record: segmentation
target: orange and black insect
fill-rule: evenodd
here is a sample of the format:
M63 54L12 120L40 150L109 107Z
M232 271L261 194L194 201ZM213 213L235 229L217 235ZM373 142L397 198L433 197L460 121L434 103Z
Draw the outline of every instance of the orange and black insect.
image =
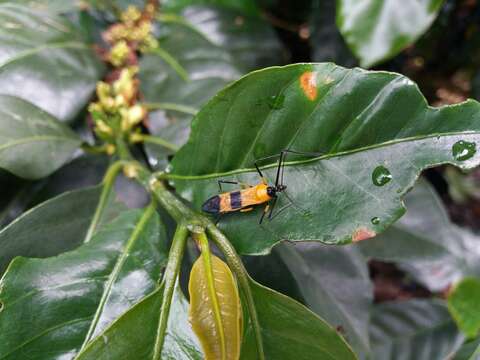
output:
M258 159L254 163L256 169L262 180L258 185L250 185L234 181L224 180L218 180L220 194L214 196L205 201L202 206L202 210L208 213L220 215L231 212L239 211L244 212L251 211L257 205L266 204L259 222L261 223L268 212L268 219L270 220L289 206L293 204L292 200L284 193L291 202L283 207L273 216L273 211L277 202L278 195L286 190L287 186L283 182L283 178L286 154L291 153L303 155L313 155L317 156L320 154L306 153L289 150L284 150L279 154ZM268 184L258 165L259 161L275 158L279 157L275 183L273 186ZM234 184L242 186L240 190L228 192L223 192L222 184Z

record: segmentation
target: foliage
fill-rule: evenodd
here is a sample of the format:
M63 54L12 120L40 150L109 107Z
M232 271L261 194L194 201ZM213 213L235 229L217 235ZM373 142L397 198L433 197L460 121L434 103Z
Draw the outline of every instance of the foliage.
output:
M285 64L298 57L297 47L312 46L312 53L301 60L328 59L348 65L378 66L420 38L450 1L353 1L299 2L291 24L276 16L287 6L281 2L165 0L129 1L0 1L0 168L0 296L0 359L301 359L475 359L479 352L479 236L451 222L444 204L424 176L412 190L424 170L447 164L466 170L480 165L480 104L474 100L431 107L415 82L399 73L346 68L332 63ZM244 190L263 181L276 188L278 199L270 199L270 214L262 199L252 212L235 211L217 218L201 212L204 201L218 193L218 180L233 182L227 190ZM370 260L391 262L402 275L399 294L385 302ZM464 205L476 194L475 184L450 168L447 179ZM233 207L232 195L224 196L220 206ZM297 33L304 39L291 42L284 32ZM285 151L284 167L277 166Z

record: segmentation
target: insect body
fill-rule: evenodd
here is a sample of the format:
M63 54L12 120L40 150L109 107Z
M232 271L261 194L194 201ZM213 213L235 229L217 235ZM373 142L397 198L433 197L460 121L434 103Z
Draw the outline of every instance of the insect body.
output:
M313 155L317 156L319 154L307 153L303 153L290 150L283 150L280 154L267 157L255 161L255 166L258 173L262 179L262 182L256 185L243 184L235 181L219 180L218 182L221 193L210 198L202 205L202 210L208 213L221 215L226 213L238 211L245 212L253 210L254 206L262 204L267 204L261 217L260 224L263 220L265 215L269 212L268 218L272 219L273 210L276 204L279 193L283 192L288 187L283 184L283 179L285 155L288 153L292 153L304 155ZM275 157L279 157L275 185L269 186L256 162ZM223 192L222 187L224 183L241 185L242 189L230 192ZM287 195L287 197L291 202L278 211L276 215L293 203Z
M249 186L241 190L222 193L212 197L205 202L202 207L202 210L206 212L215 214L231 212L240 210L241 211L249 211L253 209L253 206L268 202L276 196L276 190L272 187L263 182L254 186ZM219 182L220 184L225 182Z

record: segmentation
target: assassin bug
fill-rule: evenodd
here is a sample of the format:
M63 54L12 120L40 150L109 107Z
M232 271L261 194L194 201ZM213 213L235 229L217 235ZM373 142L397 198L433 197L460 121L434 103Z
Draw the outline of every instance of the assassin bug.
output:
M268 212L268 220L272 219L288 207L294 203L285 192L287 186L283 182L283 178L286 154L289 153L312 156L319 156L321 153L308 153L289 150L283 150L278 154L258 159L254 163L256 169L262 181L256 185L250 185L234 181L224 180L218 180L220 194L214 196L206 200L202 206L202 210L208 213L220 215L234 211L247 212L253 210L254 206L267 203L260 219L259 223L261 223ZM278 157L279 158L275 182L273 186L269 185L266 179L263 175L257 162ZM288 199L290 203L281 208L274 216L273 211L277 202L278 196L282 192ZM237 190L229 192L223 192L222 184L233 184L241 186L241 190Z

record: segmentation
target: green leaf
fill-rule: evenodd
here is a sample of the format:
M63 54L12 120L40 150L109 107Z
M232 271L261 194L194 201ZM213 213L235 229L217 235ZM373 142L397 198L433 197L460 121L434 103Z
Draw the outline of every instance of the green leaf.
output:
M356 359L355 355L340 335L325 322L307 308L290 298L265 287L251 280L250 284L261 328L262 338L264 342L265 359L295 359L300 360L323 359ZM256 359L256 347L250 322L244 321L249 325L246 330L245 339L242 347L241 360Z
M23 5L29 8L34 11L40 12L51 13L49 14L63 13L74 10L79 8L81 0L14 0L16 1L8 0L0 0L0 4L12 4Z
M416 41L429 27L436 17L442 5L445 0L425 0L421 1L413 0L400 1L394 0L337 0L337 24L347 43L353 52L360 60L361 66L370 67L397 54L406 47Z
M163 292L161 287L132 307L92 342L79 354L77 360L94 360L121 359L127 360L148 359L152 358ZM188 303L178 286L173 298L167 330L162 352L162 360L199 360L203 359L199 344L188 321Z
M31 179L37 179L49 175L69 160L80 145L81 139L69 128L50 115L31 104L25 101L15 97L0 95L0 167L5 169L20 177Z
M259 15L259 9L255 0L164 0L161 7L168 11L178 11L190 6L195 5L214 5L218 7L235 10L242 13L250 15Z
M371 338L374 355L374 359L382 359L396 360L404 359L427 360L445 360L462 345L463 338L458 332L455 325L443 303L436 300L421 300L417 299L400 302L383 303L376 306L372 316Z
M374 238L359 244L361 250L365 256L379 260L397 263L401 269L407 272L416 280L435 293L446 289L453 283L468 275L480 275L480 251L478 246L480 238L469 230L460 228L451 222L442 201L428 183L422 179L414 189L405 198L407 213L394 224L384 233Z
M303 298L303 303L311 310L323 318L341 334L358 354L368 355L370 351L370 343L368 331L370 316L370 309L373 299L373 291L365 260L357 248L352 246L346 247L331 247L323 244L307 243L282 243L274 248L273 253L278 255L296 280L296 284Z
M0 299L3 304L0 319L0 351L4 359L18 359L29 353L42 360L73 356L84 345L139 300L155 289L161 270L166 261L166 242L165 233L153 206L149 206L146 210L134 210L125 212L98 232L90 242L70 252L48 259L35 259L17 258L13 261L2 279Z
M102 189L101 185L91 188L78 190L62 194L35 207L25 213L9 225L0 231L0 275L4 271L12 259L17 256L44 258L54 256L66 251L71 250L83 243L98 204ZM116 216L123 207L111 200L107 205L99 222L104 223Z
M182 12L182 17L166 15L160 18L159 44L167 53L171 55L188 74L188 81L184 81L172 67L156 54L146 54L140 62L141 89L147 103L151 103L153 109L157 110L149 115L149 130L154 135L158 135L176 145L183 145L188 137L191 119L198 109L227 84L239 78L244 72L260 67L274 64L281 56L281 46L272 29L260 20L240 16L236 13L212 7L197 6L189 8ZM151 143L146 146L151 164L155 165L172 151ZM161 168L166 164L162 163L157 166Z
M479 309L480 297L480 278L465 278L458 284L455 287L448 297L448 307L450 312L461 330L470 338L477 336L480 330L480 313Z
M289 155L283 182L288 186L286 192L294 204L273 219L258 226L261 208L251 212L230 214L220 221L219 225L241 254L264 254L279 240L301 241L314 240L335 244L365 240L384 230L401 216L405 210L401 202L402 196L411 188L422 169L449 162L465 169L476 166L480 159L476 151L476 144L480 139L480 105L474 101L441 108L430 108L415 84L401 75L384 72L367 72L360 69L349 70L330 64L297 64L284 67L274 67L251 73L223 90L204 107L193 121L191 138L173 159L171 171L167 176L179 193L200 209L203 202L218 192L217 180L224 179L258 185L260 179L254 168L255 159L276 154L287 148L298 151L321 152L326 154L317 158L301 158ZM263 172L270 184L274 182L276 171L275 158L264 162ZM288 199L280 195L278 208L289 204Z
M64 18L32 10L29 7L10 3L0 4L0 72L0 94L16 96L29 101L63 121L68 121L73 119L89 100L95 88L96 81L102 77L103 67L97 58L91 46L86 43L82 36L82 32L76 28Z
M305 360L331 358L346 360L355 359L355 356L340 336L322 320L302 305L289 298L252 281L251 286L261 326L266 359L292 359ZM137 360L151 358L158 322L162 291L159 289L133 307L115 322L100 336L87 347L78 360L93 359L97 360L117 358ZM188 305L182 294L178 290L173 300L162 356L164 360L202 359L197 340L188 323ZM256 359L256 347L251 326L246 320L247 326L241 352L241 360Z

